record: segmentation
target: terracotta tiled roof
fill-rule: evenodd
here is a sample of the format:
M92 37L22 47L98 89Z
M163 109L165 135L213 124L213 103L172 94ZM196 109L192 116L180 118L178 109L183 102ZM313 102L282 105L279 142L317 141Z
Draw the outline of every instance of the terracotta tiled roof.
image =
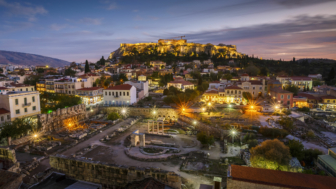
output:
M6 114L11 112L3 108L0 108L0 114Z
M233 180L238 180L246 182L261 184L273 186L278 186L282 188L291 188L314 189L331 189L335 188L336 184L336 177L314 175L299 173L288 172L282 171L278 171L266 169L255 168L235 165L231 165L231 170L230 175Z
M132 87L133 86L128 84L124 84L122 85L118 85L105 89L106 90L130 90Z
M307 80L311 81L312 79L313 78L302 76L292 76L294 77L290 77L290 79L295 80Z
M104 89L101 87L90 87L88 88L81 88L76 90L80 90L85 91L88 90L93 90Z
M209 90L204 93L211 94L215 94L213 93L217 94L219 92L217 90L213 89L211 90Z
M249 75L245 73L240 76L249 76Z
M232 85L225 88L226 89L243 89L239 87L234 85Z
M270 91L278 93L292 93L292 92L285 90L284 90L280 87L278 88L274 88L270 89Z
M316 100L320 100L320 98L318 97L316 97L310 94L304 93L298 93L298 97L299 96L305 97L311 100L312 99Z
M331 95L325 95L327 96L322 96L319 98L324 99L336 99L336 97L335 97Z
M9 88L4 87L0 87L0 90L4 90Z

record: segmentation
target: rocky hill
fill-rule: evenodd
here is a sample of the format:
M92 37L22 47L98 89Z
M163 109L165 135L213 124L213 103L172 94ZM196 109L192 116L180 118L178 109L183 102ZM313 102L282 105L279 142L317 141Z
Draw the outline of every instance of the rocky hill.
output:
M48 65L54 67L59 67L63 66L71 64L70 63L66 61L54 58L38 55L25 53L8 51L4 51L0 50L0 64L6 64L25 65Z

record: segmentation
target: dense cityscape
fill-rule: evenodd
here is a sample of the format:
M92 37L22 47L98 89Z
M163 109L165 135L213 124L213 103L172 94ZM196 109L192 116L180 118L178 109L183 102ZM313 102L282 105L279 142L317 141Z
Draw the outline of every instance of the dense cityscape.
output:
M89 57L82 61L65 61L33 54L7 51L0 51L0 189L79 189L233 189L239 188L260 189L300 188L321 189L333 189L336 183L336 61L332 57L318 58L306 58L294 55L289 58L264 58L250 51L244 52L237 44L225 44L222 40L218 45L197 41L190 33L191 41L186 34L182 36L172 36L154 41L138 40L134 39L119 43L117 48L101 52L94 61ZM0 0L0 7L19 9L26 5L22 3L13 4ZM109 11L120 8L114 2L102 1Z

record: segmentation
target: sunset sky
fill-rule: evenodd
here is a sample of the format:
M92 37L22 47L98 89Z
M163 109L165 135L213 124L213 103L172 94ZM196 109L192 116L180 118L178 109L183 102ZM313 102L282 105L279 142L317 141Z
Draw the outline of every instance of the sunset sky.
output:
M319 58L336 59L336 0L237 0L233 1L219 0L131 0L114 1L110 0L37 0L0 0L0 50L5 50L37 54L71 61L82 62L86 59L95 62L103 55L107 57L109 53L117 49L121 43L155 42L159 39L165 39L185 35L188 42L220 44L219 43L238 45L236 49L240 52L265 58L282 59Z

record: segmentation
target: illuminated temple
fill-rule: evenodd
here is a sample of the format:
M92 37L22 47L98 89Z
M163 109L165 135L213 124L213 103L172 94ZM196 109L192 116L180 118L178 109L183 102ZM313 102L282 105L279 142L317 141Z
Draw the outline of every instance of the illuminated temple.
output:
M187 54L187 53L192 56L195 54L197 55L204 52L205 53L212 55L218 54L223 57L236 58L244 56L244 54L237 52L236 45L225 45L223 44L215 45L208 43L209 44L192 43L188 43L186 39L159 39L157 43L152 42L146 43L137 43L133 44L127 43L121 43L119 48L115 51L110 54L109 59L116 57L126 56L130 54L135 47L139 53L145 52L152 53L156 47L158 52L162 54L168 52L172 53L176 55L183 56Z

